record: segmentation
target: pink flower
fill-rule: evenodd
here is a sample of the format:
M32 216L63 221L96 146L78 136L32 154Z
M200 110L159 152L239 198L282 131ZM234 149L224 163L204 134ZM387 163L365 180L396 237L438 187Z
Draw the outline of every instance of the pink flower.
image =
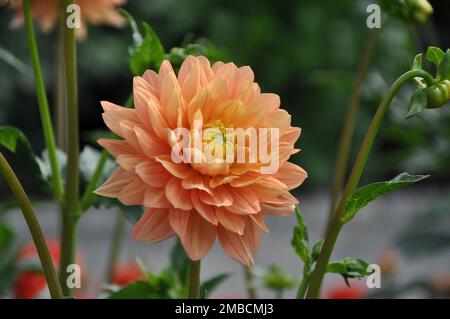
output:
M126 205L144 205L147 209L133 229L133 236L137 241L156 242L177 235L190 258L195 261L205 256L212 247L217 237L226 252L235 259L246 265L253 264L253 257L259 245L261 229L268 232L264 219L265 215L285 216L291 213L298 202L288 191L300 186L308 174L300 167L288 162L289 157L299 151L293 147L302 130L291 126L291 116L284 110L280 109L280 99L276 94L262 93L249 66L239 68L232 63L217 62L211 67L207 58L190 56L184 61L177 76L168 60L163 62L158 73L148 70L143 76L134 78L134 95L135 109L124 108L108 102L102 102L104 120L107 126L123 140L102 139L98 142L114 156L120 166L96 193L103 196L116 198ZM221 149L235 159L237 151L244 151L247 159L253 151L252 146L248 145L242 149L230 147L237 143L234 135L229 137L226 128L275 128L279 134L279 148L269 154L278 161L279 169L269 174L260 173L265 165L259 154L256 161L241 162L205 161L205 150L217 154ZM200 143L201 149L191 143L182 153L192 159L192 155L200 155L201 162L179 162L173 159L173 149L179 142L173 130L185 128L195 136L195 127L199 123L202 130L215 129L220 134L203 136Z
M81 14L81 27L76 29L77 38L81 39L85 37L87 31L86 22L96 25L99 24L103 24L118 27L124 26L126 22L123 16L118 12L116 7L125 3L127 0L76 0L75 2L79 5ZM30 0L30 5L32 17L35 20L40 24L41 29L45 32L52 30L58 22L60 18L60 0ZM12 0L11 3L12 7L17 9L17 13L12 23L13 26L18 26L23 24L23 0Z

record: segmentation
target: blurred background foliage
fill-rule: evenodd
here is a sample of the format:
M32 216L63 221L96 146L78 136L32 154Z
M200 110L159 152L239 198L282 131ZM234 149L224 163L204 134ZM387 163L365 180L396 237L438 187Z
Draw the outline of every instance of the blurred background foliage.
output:
M139 20L147 21L160 37L166 50L194 41L207 41L216 47L215 57L241 65L250 65L256 73L256 78L264 91L279 93L283 106L292 114L294 123L304 130L298 146L304 150L293 159L306 169L310 176L306 187L326 186L331 182L341 127L356 71L371 32L365 25L368 14L365 8L374 1L350 0L316 1L312 0L248 1L222 0L129 0L125 8ZM409 93L405 90L392 107L381 133L381 138L369 164L368 178L397 175L398 171L407 170L411 173L430 173L444 180L449 177L450 157L449 139L450 135L450 110L429 111L408 121L404 121ZM90 27L88 38L79 44L80 122L83 143L90 143L90 131L104 129L99 101L107 100L123 104L131 91L132 83L127 61L130 36L130 29L117 30L105 27ZM450 3L443 1L431 1L435 9L434 20L418 29L390 19L385 25L364 85L361 105L353 147L355 153L371 117L382 95L395 78L408 69L416 53L423 52L428 45L450 47L450 39L445 36L450 23L445 13L450 9ZM4 7L0 7L0 49L7 50L26 65L20 72L0 58L0 123L13 125L22 129L29 138L37 154L43 150L43 143L31 69L23 29L10 29L9 25L13 12ZM53 68L56 50L56 32L45 34L38 31L38 41L48 92L53 97L54 79L56 72Z

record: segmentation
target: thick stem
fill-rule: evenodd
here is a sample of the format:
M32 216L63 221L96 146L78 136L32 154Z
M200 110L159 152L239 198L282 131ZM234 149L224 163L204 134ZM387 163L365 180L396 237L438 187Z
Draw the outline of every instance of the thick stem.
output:
M63 295L60 283L57 276L44 236L31 204L31 203L17 177L8 163L2 153L0 153L0 170L16 199L20 207L33 239L43 270L52 299L62 299Z
M257 299L257 294L256 290L254 277L253 272L253 267L251 266L247 266L243 265L245 277L247 293L249 299Z
M422 77L428 84L432 84L434 80L432 76L427 72L422 70L411 70L400 76L391 87L380 104L367 132L352 170L352 172L346 186L337 209L334 215L332 222L328 228L323 247L320 254L311 278L311 283L307 292L307 298L317 298L319 294L325 271L340 231L343 226L341 219L344 212L345 200L355 191L357 187L366 164L376 137L381 125L383 119L394 97L401 87L410 80L416 77Z
M377 43L383 27L372 31L371 35L358 70L347 111L340 142L338 148L338 153L335 171L335 175L331 195L330 209L328 223L330 223L338 201L340 193L343 187L350 150L354 131L355 123L360 102L362 84L365 77Z
M190 260L189 268L188 297L190 299L199 299L200 287L200 278L201 260L195 261Z
M79 153L78 118L78 98L76 58L76 52L75 29L71 28L64 24L63 29L64 60L66 100L67 104L67 127L68 149L68 156L66 186L64 202L62 230L60 275L61 281L66 282L66 272L67 266L74 263L76 246L76 228L79 215L79 165L78 161ZM66 12L67 6L73 4L75 0L63 0L61 8L62 16L64 21L67 21L69 13ZM71 296L73 291L64 284L63 288L65 295Z
M125 219L119 211L116 220L116 224L113 233L111 243L112 241L106 272L106 282L111 284L113 274L114 266L116 265L120 252L122 244L125 227Z
M23 10L27 37L31 58L36 88L39 107L45 142L48 153L52 175L53 190L54 196L57 201L61 201L63 194L63 187L57 158L56 147L53 128L50 115L45 87L41 69L39 55L36 42L30 9L30 0L23 0Z

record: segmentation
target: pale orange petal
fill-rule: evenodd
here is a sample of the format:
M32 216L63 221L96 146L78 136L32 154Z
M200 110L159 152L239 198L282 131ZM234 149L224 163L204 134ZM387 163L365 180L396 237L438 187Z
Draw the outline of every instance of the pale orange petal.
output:
M143 241L152 243L164 240L176 234L175 233L170 225L169 220L169 209L155 209L151 208L146 210L139 220L134 226L132 232L133 238L137 241Z
M233 258L245 265L249 266L254 263L252 254L250 248L244 240L243 236L241 236L219 225L217 228L217 235L220 242L225 252Z
M207 221L197 213L192 211L187 211L172 209L169 214L170 225L179 237L184 248L187 254L191 260L198 260L204 257L209 252L213 245L216 237L216 227Z

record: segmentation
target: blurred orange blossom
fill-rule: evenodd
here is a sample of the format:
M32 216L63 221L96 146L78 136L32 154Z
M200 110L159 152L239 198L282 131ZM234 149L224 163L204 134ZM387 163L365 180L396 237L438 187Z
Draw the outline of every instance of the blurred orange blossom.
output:
M100 195L115 198L126 205L144 205L146 210L131 232L136 241L157 242L177 235L190 259L199 260L207 254L217 238L226 252L233 258L246 265L251 265L260 241L261 230L268 232L264 219L265 215L285 216L291 213L298 200L288 192L303 183L308 174L300 167L287 161L291 155L299 151L294 145L301 133L300 128L291 126L291 116L280 107L280 98L275 94L261 92L250 67L238 67L234 64L218 62L211 66L207 58L189 56L182 65L177 76L168 60L163 62L158 73L149 70L141 77L135 77L133 89L135 109L126 108L107 102L101 103L104 110L103 117L107 127L123 139L100 139L99 144L115 157L119 167L105 183L95 192ZM228 128L276 128L279 132L279 147L275 156L279 163L278 171L268 174L262 174L260 169L264 166L260 158L250 163L207 162L195 163L175 163L171 156L172 148L179 142L172 132L179 127L192 130L194 123L201 121L203 129L216 128L221 132ZM224 138L203 138L202 147L215 150L223 146L227 154L230 139ZM202 152L197 149L189 149L194 153ZM245 152L252 153L248 146Z
M76 0L75 3L79 5L81 14L81 27L76 29L76 34L79 39L83 39L87 34L86 22L95 25L99 25L103 24L118 27L124 26L126 22L125 18L117 11L117 6L124 4L127 0ZM59 0L30 0L30 5L32 18L40 24L41 29L45 32L52 30L58 22L60 17ZM17 9L17 13L12 22L13 27L23 25L23 0L11 0L11 6Z

